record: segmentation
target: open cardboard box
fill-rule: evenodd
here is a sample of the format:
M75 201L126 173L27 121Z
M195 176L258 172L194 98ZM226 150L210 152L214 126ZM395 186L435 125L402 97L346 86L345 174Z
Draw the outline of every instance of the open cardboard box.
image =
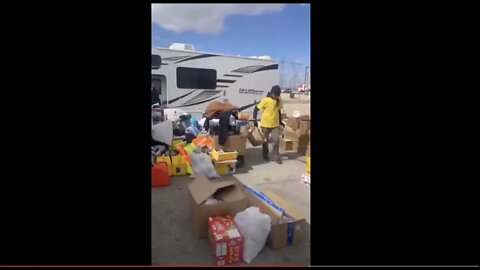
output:
M267 240L267 245L274 250L276 250L305 241L307 228L307 223L305 217L302 215L272 191L268 190L263 192L265 195L286 211L290 216L294 218L294 222L289 225L289 223L282 223L281 213L270 205L263 201L247 190L244 190L249 202L249 206L254 206L259 208L261 212L270 216L272 222L271 231ZM289 230L291 235L289 238Z
M307 132L307 134L300 134L299 130L295 131L294 132L292 128L288 126L286 127L285 127L283 132L284 138L285 139L293 141L293 145L292 150L304 155L306 154L308 146L310 142L310 136Z
M264 140L263 134L261 128L259 127L255 127L253 121L249 121L249 127L247 135L247 137L252 146L257 146L263 144Z
M213 144L213 148L218 149L224 149L229 150L227 149L232 149L238 152L238 155L245 155L246 151L246 142L247 138L245 136L239 135L234 135L228 136L226 141L224 145L223 146L219 144L219 136L215 135L216 136L210 136L211 141L212 140Z
M280 141L280 149L284 151L293 151L293 140L285 138L281 138Z
M196 237L201 238L206 238L208 233L208 217L215 216L224 215L228 214L233 217L239 212L244 211L248 206L248 201L246 195L237 184L233 177L226 175L222 177L222 181L210 181L206 176L198 175L188 187L189 196L192 214L193 231ZM224 201L213 204L204 204L206 200L214 194L220 198Z

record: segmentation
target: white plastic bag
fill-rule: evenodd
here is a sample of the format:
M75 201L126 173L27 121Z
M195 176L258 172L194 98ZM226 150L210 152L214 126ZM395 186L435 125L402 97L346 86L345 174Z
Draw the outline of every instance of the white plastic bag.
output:
M292 116L296 118L302 116L301 112L297 110L298 111L294 111L292 114Z
M194 175L205 175L209 178L216 178L220 177L217 173L217 172L210 159L206 154L201 152L197 153L198 152L192 152L190 155L190 162Z
M259 208L255 207L250 207L245 210L239 213L235 216L234 221L237 227L240 231L244 238L244 242L243 259L246 263L250 263L258 254L262 250L265 245L266 241L271 229L271 220L269 216L260 212Z
M152 126L152 138L157 141L168 145L172 142L173 136L173 125L171 121L165 121L159 123Z
M218 203L218 200L212 197L211 197L207 199L204 204L207 205L215 204Z

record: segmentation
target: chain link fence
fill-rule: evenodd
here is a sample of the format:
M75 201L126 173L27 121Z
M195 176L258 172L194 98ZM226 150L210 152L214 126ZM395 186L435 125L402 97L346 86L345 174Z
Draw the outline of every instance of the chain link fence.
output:
M279 62L279 85L284 89L289 89L287 88L296 89L298 84L305 83L310 84L310 67L303 63L293 61L289 61L285 59L281 59Z

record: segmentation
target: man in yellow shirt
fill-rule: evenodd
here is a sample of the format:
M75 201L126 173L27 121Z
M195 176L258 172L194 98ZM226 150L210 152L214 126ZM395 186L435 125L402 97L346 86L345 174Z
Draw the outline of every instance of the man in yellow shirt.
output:
M265 160L269 160L269 143L273 144L272 145L272 158L280 164L283 162L279 153L279 148L280 126L285 127L281 119L281 109L284 107L280 98L281 90L279 86L275 85L268 94L267 97L263 98L255 108L253 113L254 123L256 127L258 126L257 119L257 114L259 110L263 111L262 114L260 124L264 138L263 146L263 157Z

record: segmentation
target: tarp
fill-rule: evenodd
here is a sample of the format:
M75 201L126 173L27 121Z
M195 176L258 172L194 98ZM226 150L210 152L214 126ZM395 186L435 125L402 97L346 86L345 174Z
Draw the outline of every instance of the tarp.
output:
M205 110L205 112L204 117L209 118L215 114L216 112L233 111L237 111L238 109L238 107L230 103L226 102L224 102L214 101L210 103Z
M169 120L165 121L152 126L152 138L156 141L170 145L173 139L173 122Z

